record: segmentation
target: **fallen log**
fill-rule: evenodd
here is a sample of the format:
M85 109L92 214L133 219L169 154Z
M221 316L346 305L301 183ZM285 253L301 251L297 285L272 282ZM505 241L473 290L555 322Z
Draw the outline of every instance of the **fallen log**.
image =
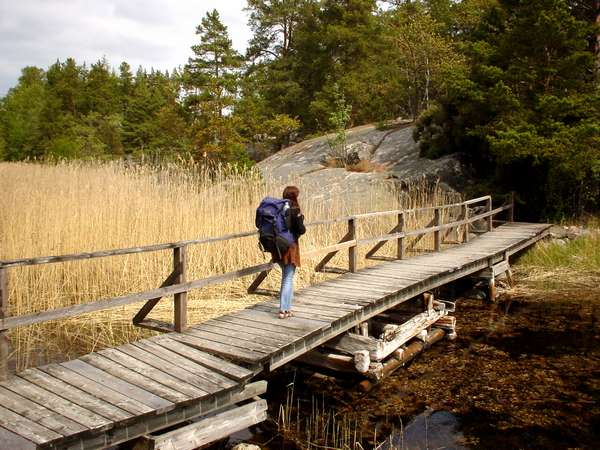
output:
M446 334L444 330L437 328L430 331L424 340L415 340L409 344L406 348L395 351L389 359L383 363L379 362L371 363L367 375L371 380L378 381L392 373L395 370L404 365L429 347L443 338Z

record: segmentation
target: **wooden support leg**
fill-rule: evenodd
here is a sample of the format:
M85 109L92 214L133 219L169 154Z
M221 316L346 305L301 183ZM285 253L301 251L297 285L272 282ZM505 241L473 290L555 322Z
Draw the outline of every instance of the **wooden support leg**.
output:
M350 272L354 273L357 269L357 247L353 246L348 249L349 265L348 267ZM356 240L356 226L355 219L348 219L348 230L349 240Z
M0 334L0 380L6 380L9 376L9 365L8 363L11 349L10 348L10 341L7 334L7 331L1 329ZM4 319L8 315L9 301L9 296L8 289L9 285L8 276L8 270L5 268L0 268L0 319Z
M174 330L179 333L187 327L187 291L174 295ZM177 273L175 283L180 284L185 282L186 278L186 246L175 248L173 260L174 269L173 271Z
M463 242L465 243L469 242L469 233L470 223L466 223L464 227ZM462 214L465 220L469 220L469 210L467 205L463 205L463 212Z
M404 251L405 253L404 244L404 238L402 237L397 240L397 259L402 260L404 257ZM402 232L404 231L405 223L405 218L404 213L399 213L398 216L397 232Z
M436 230L434 233L434 250L438 253L441 249L441 234L440 230ZM434 226L440 226L441 224L441 209L437 207L434 211Z
M488 297L491 302L495 302L497 295L497 291L496 289L495 278L493 274L492 275L488 280Z

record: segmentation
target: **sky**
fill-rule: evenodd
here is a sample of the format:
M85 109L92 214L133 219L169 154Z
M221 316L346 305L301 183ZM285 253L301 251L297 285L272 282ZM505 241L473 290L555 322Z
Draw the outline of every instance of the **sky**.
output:
M243 53L251 34L247 25L246 0L0 0L0 96L5 95L9 88L16 85L21 69L26 66L36 66L46 68L58 59L62 61L71 56L80 64L95 62L105 56L113 68L117 68L122 61L127 61L134 71L140 65L148 69L169 70L184 65L192 53L190 48L198 39L194 31L207 11L218 10L236 49Z

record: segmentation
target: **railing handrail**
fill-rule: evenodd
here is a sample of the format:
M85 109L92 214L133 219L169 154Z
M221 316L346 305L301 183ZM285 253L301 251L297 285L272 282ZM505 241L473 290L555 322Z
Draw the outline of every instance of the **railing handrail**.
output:
M169 284L158 288L121 296L84 303L51 310L21 315L0 318L0 333L13 328L54 320L62 319L92 312L144 301L152 301L162 297L186 293L191 290L225 282L237 278L267 271L273 268L274 263L264 263L234 271L195 280ZM470 217L466 217L452 222L409 231L402 231L395 233L390 233L376 237L363 239L352 238L332 245L304 252L304 256L309 257L323 253L336 252L343 249L354 249L359 245L374 243L386 242L391 240L434 233L438 236L440 231L458 227L485 219L489 221L491 217L499 213L513 208L513 204L511 203ZM163 244L161 249L176 248L186 245ZM429 209L442 209L449 205L440 205ZM487 196L481 198L488 201L491 206L491 197ZM353 221L361 215L345 219ZM465 205L465 201L454 206ZM196 243L198 241L179 241ZM239 233L248 236L253 234ZM471 200L469 204L476 203ZM399 213L407 213L406 210Z
M257 230L229 234L221 236L189 240L183 240L174 242L134 247L122 248L108 250L28 258L0 260L0 269L5 268L46 264L108 257L160 251L194 245L205 244L259 235ZM447 209L491 200L491 196L487 195L457 203L432 206L406 209L378 211L310 222L304 226L309 227L346 222L350 220L378 217L389 215L418 213L438 209Z

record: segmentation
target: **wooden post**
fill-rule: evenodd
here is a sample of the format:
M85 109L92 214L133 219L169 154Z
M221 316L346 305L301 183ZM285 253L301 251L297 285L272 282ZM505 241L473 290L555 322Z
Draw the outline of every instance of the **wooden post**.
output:
M9 373L9 368L8 361L10 353L10 342L6 331L0 331L0 380L7 380ZM8 270L5 268L0 268L0 319L4 319L8 313L9 301L9 296L8 289L9 285L8 278Z
M436 230L435 232L434 230L434 241L435 251L439 252L441 249L441 232L440 230ZM441 209L439 208L435 208L434 213L434 226L438 226L441 225Z
M463 242L465 243L469 242L470 221L465 224L465 226L463 238ZM466 203L462 205L463 211L462 213L463 219L468 221L469 217L469 209L467 204Z
M402 260L404 257L404 238L402 237L397 239L397 259ZM398 220L397 231L400 232L404 232L405 222L404 212L403 214L402 212L398 214Z
M510 209L508 209L508 222L514 222L514 217L515 197L515 193L513 190L510 194Z
M356 245L348 248L349 264L349 272L356 272L357 268L357 249ZM356 219L352 218L348 220L348 231L347 235L349 240L356 240L356 225L355 220Z
M179 333L187 327L187 292L183 292L174 295L174 330ZM185 283L186 279L186 246L174 248L173 259L173 271L177 274L173 284Z
M486 218L487 224L487 231L492 231L493 229L493 218L491 215ZM487 201L487 212L491 212L493 208L492 204L492 200L490 196Z

